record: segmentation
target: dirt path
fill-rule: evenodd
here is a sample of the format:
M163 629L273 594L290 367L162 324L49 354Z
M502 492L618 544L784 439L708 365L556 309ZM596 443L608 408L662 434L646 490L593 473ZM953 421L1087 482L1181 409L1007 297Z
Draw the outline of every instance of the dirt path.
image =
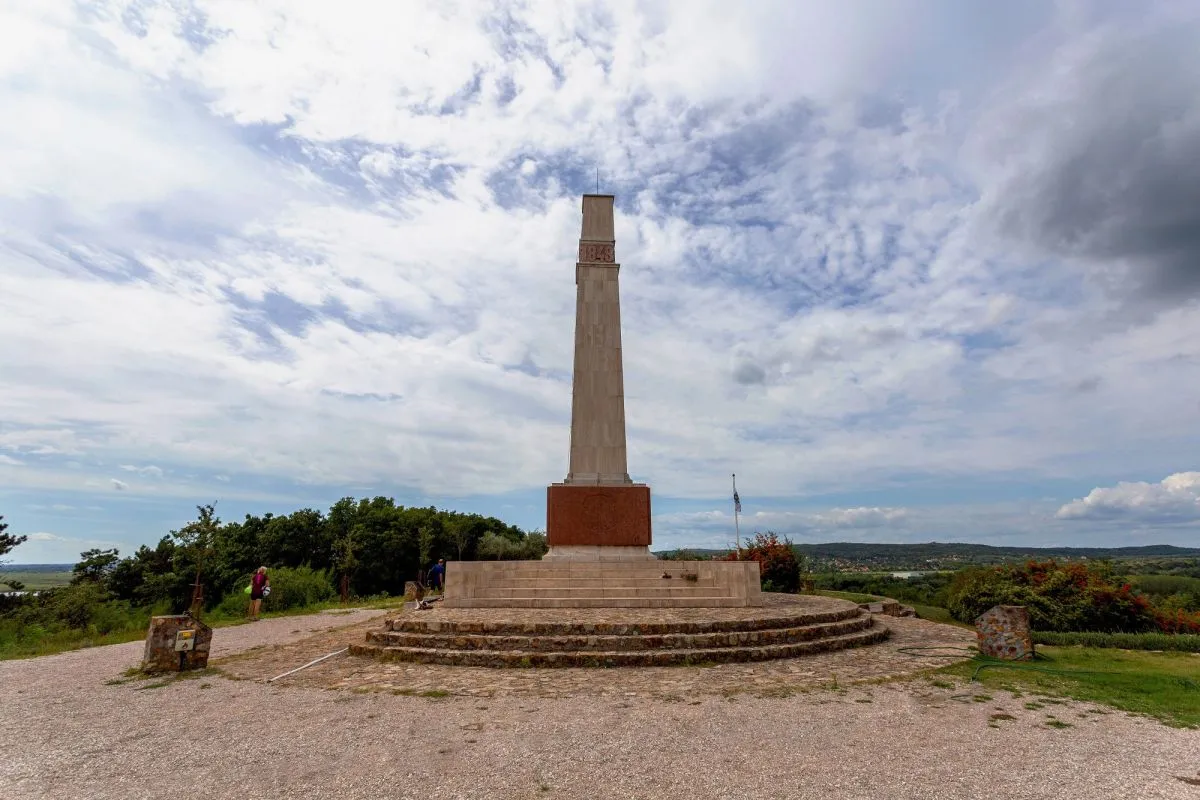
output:
M806 658L774 665L770 681L736 693L718 693L717 668L671 668L691 689L656 693L627 684L640 679L622 670L517 670L483 675L441 666L430 687L526 680L561 695L563 680L578 688L567 696L543 696L512 683L491 697L395 695L374 678L340 691L321 688L371 666L330 663L323 678L313 669L271 685L262 680L334 649L382 616L377 612L276 619L214 632L214 656L233 679L212 674L189 680L110 682L141 656L139 642L0 664L0 797L7 798L439 798L982 798L1123 797L1200 799L1200 787L1180 779L1200 778L1200 733L1075 703L1054 706L1053 713L1072 728L1047 727L1047 710L1027 710L1023 701L1000 692L980 703L926 680L845 686L845 671L833 691L820 664ZM915 639L962 637L957 631L921 622L900 632ZM787 667L812 679L794 693L777 691Z

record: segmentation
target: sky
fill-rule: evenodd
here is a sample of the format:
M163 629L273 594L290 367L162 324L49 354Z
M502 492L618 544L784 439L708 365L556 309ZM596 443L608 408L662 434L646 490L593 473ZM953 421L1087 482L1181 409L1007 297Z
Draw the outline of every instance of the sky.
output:
M393 496L398 503L490 514L530 530L545 526L545 487L567 474L579 195L599 188L616 196L630 474L652 486L654 548L733 544L732 474L737 474L742 533L773 530L799 541L964 541L1008 545L1200 545L1200 42L1200 3L887 0L848 2L665 0L466 2L275 0L10 0L0 6L0 515L26 542L9 555L17 563L74 561L83 549L151 544L214 500L223 519L328 506L342 496Z

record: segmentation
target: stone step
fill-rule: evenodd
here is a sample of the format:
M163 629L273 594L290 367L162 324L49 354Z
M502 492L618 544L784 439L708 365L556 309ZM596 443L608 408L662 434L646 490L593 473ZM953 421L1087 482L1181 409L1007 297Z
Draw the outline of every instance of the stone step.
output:
M350 646L350 654L404 662L491 667L582 667L665 666L759 661L793 657L878 643L889 636L889 629L874 621L870 628L839 636L832 636L806 641L757 646L633 651L570 651L474 650L387 646L370 643Z
M616 652L667 649L703 649L758 646L799 642L854 633L871 627L873 621L868 614L851 619L793 627L697 633L601 635L577 634L548 636L513 634L503 635L374 631L367 634L367 642L384 646L435 649L472 650L509 650L545 652L584 651Z
M546 636L593 635L660 635L680 633L696 634L714 632L728 632L800 627L867 617L862 611L848 602L833 610L765 614L743 619L706 619L702 620L670 619L637 620L617 622L585 622L552 620L538 621L504 621L446 620L436 616L424 616L422 612L385 620L385 629L389 631L423 633Z

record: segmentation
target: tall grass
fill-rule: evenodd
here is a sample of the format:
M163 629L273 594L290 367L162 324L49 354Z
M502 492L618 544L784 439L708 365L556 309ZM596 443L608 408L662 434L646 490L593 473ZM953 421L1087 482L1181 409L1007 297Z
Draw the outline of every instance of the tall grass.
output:
M1190 634L1138 633L1062 632L1047 632L1035 631L1031 634L1035 643L1053 646L1079 646L1099 648L1115 648L1133 650L1174 651L1179 652L1200 653L1200 635Z
M169 608L164 604L154 607L134 607L119 601L83 603L62 603L56 613L50 613L31 605L10 610L0 617L0 660L41 656L78 648L120 643L144 638L152 615L169 613Z
M134 641L145 638L151 616L174 613L167 600L154 607L134 606L127 602L111 599L96 583L61 588L41 598L31 598L13 603L11 608L0 609L0 660L41 656L80 648ZM328 573L301 567L296 569L278 568L270 571L272 592L263 605L263 616L281 616L310 613L340 606ZM236 590L226 595L219 604L203 614L202 621L214 627L241 623L246 617L250 598L241 591ZM394 606L398 601L384 596L355 599L355 605L378 608ZM248 575L238 586L250 582Z

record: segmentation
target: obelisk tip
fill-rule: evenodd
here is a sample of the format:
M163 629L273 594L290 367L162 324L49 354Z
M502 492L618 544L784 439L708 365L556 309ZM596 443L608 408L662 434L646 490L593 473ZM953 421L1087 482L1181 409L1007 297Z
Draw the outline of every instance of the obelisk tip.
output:
M581 240L608 242L615 242L614 211L615 195L593 194L584 194L582 200L582 225Z

